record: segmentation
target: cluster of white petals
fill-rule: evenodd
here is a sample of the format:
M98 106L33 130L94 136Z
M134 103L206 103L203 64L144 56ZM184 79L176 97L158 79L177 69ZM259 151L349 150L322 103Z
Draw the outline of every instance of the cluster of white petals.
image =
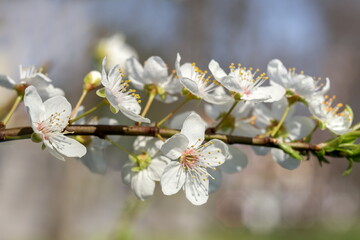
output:
M127 69L131 82L136 88L140 90L144 90L148 87L155 87L158 94L158 98L162 100L167 103L171 103L179 99L174 95L179 93L181 89L181 84L177 78L174 73L168 75L168 68L164 61L160 57L156 56L151 56L145 63L143 67L135 57L128 59L126 63Z
M115 65L107 75L105 68L106 61L105 57L103 61L102 76L101 82L105 89L105 95L107 99L111 105L113 112L117 113L120 110L125 116L134 121L141 122L150 123L150 120L139 115L141 111L141 107L138 100L139 96L132 91L128 89L129 86L128 81L123 80L123 75L118 65Z
M220 67L219 63L212 59L209 64L209 68L215 79L219 82L226 88L230 91L237 93L241 95L241 99L246 101L261 102L274 102L279 100L283 97L285 93L285 89L281 86L279 84L273 83L269 86L262 86L267 78L264 73L262 74L258 74L259 70L254 70L251 68L245 68L240 65L236 68L235 65L230 65L230 73L226 74L224 70Z
M302 96L305 100L310 102L313 97L324 95L328 91L330 87L330 80L326 77L325 85L321 83L317 80L310 76L306 75L302 73L298 74L296 73L294 68L289 70L285 68L285 67L281 61L277 59L274 59L269 62L267 72L270 79L270 82L279 84L288 90L292 91L296 94Z
M83 157L86 153L86 148L77 141L64 135L64 130L68 123L71 112L71 104L62 96L53 97L43 102L35 87L30 86L25 89L24 103L28 112L34 133L38 135L50 153L57 158L61 160L65 160L64 156L69 157Z
M0 75L0 86L10 89L14 89L16 85L21 84L31 85L35 87L41 97L47 99L56 96L63 96L64 94L63 90L56 88L52 85L52 81L49 77L35 69L34 65L28 68L23 68L20 64L19 68L20 74L20 79L18 84L13 79L6 75Z
M174 135L165 142L161 148L162 153L173 161L167 165L161 179L162 192L166 195L172 195L177 193L182 187L188 200L195 205L200 205L207 202L209 193L209 177L211 181L214 177L209 174L208 169L214 169L224 163L228 153L228 146L219 140L214 140L204 143L205 124L201 117L195 113L191 113L184 122L180 133Z

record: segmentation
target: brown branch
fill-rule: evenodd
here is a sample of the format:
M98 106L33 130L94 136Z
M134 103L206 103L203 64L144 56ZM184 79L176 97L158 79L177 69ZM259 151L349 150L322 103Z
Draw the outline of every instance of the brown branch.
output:
M147 136L154 136L159 135L164 138L168 138L179 132L179 130L162 128L145 126L134 126L112 125L71 125L66 128L67 135L91 135L103 138L107 135ZM253 137L255 138L221 134L209 133L205 135L205 140L218 139L229 144L240 144L256 146L262 146L278 148L277 139L269 137L262 138L258 137ZM33 131L31 127L18 127L20 128L0 129L0 142L29 138ZM301 142L293 142L287 144L295 149L301 151L317 151L321 150L320 145L313 145Z

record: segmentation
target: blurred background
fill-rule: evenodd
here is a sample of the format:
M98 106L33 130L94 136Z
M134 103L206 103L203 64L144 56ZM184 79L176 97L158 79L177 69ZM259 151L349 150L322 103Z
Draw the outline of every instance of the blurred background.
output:
M351 104L355 113L355 123L360 120L359 89L360 29L357 24L360 20L360 1L310 0L174 0L62 1L58 0L40 1L0 0L0 72L18 80L18 65L46 66L54 85L65 90L67 99L74 105L80 96L83 78L88 71L98 68L95 55L100 55L109 47L106 41L121 44L123 51L117 61L121 64L121 56L134 55L142 62L152 55L159 55L173 69L176 53L180 52L184 61L196 62L204 69L213 57L224 67L233 62L266 70L267 63L274 58L280 58L287 67L294 67L316 77L329 77L331 81L330 95L336 94L340 102ZM63 162L55 159L28 140L0 144L0 239L9 240L51 239L55 240L76 239L110 239L115 229L120 227L131 229L134 239L261 239L305 238L318 239L360 239L359 222L360 218L359 177L360 169L357 165L350 176L342 177L341 173L347 166L346 160L332 159L331 164L320 167L315 159L305 162L295 171L284 170L272 160L271 156L259 157L248 147L241 148L248 153L249 163L247 168L238 174L225 176L219 190L211 196L207 204L200 207L191 206L182 193L170 197L163 196L158 187L153 198L143 203L136 200L128 187L122 183L118 165L127 157L113 149L108 151L111 167L105 175L94 175L77 160L73 159ZM0 88L0 112L2 116L7 112L15 98L16 93ZM22 105L11 119L9 127L30 125ZM152 107L149 117L157 120L166 113L154 109L171 109L164 104L157 103L159 107ZM92 107L99 100L93 93L85 101L86 107ZM130 201L140 211L123 211ZM202 105L193 105L192 109L202 112ZM321 141L326 135L320 135L314 141ZM119 117L121 124L128 123ZM110 115L107 109L103 113Z

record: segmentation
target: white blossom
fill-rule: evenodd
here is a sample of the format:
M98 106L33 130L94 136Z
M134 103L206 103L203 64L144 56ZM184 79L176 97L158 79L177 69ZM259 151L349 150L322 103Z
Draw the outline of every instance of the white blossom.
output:
M86 153L86 147L85 147L77 141L64 135L64 130L68 123L71 112L71 106L64 96L59 96L53 97L43 102L35 87L30 86L25 89L24 103L30 118L31 124L35 134L40 138L50 153L58 159L64 160L64 156L69 157L83 157Z
M113 66L118 65L122 68L125 73L127 72L126 68L126 60L131 57L137 57L138 55L135 49L126 43L126 38L124 34L119 33L111 36L112 37L104 38L100 39L100 40L96 46L95 51L96 57L101 60L107 55L107 61L105 65L106 70L110 70Z
M174 73L168 75L168 67L160 57L156 56L151 56L145 63L143 68L137 59L133 57L127 60L126 64L129 75L131 82L137 89L142 90L146 89L148 86L156 88L159 98L167 103L175 102L178 98L172 95L179 93L181 89L181 84L179 80Z
M210 80L210 77L205 77L207 71L202 71L197 67L193 64L189 63L186 63L180 66L180 61L181 59L180 54L177 54L176 62L175 65L176 71L178 75L183 86L194 95L202 99L207 102L214 104L223 104L228 102L232 99L225 95L219 95L215 94L215 90L219 87L214 81Z
M169 161L170 160L161 154L160 149L163 143L161 140L154 138L150 137L138 136L134 142L134 156L129 156L131 162L124 165L122 169L122 174L123 180L126 184L130 184L131 188L134 192L137 197L141 200L147 199L153 195L155 188L155 182L160 180L166 166Z
M328 78L326 78L325 85L321 83L317 80L310 76L306 75L302 73L298 74L296 73L294 68L287 70L281 61L277 59L274 59L269 62L267 71L271 82L279 84L287 89L292 91L297 94L305 98L310 103L311 98L315 96L323 95L329 90L330 86L330 82Z
M353 115L348 108L344 108L343 104L340 103L335 106L331 106L336 97L334 95L331 99L327 96L318 95L320 96L313 97L309 105L309 111L317 118L324 123L327 128L336 134L340 135L349 132L352 124L353 119Z
M210 168L212 169L223 164L228 154L228 146L219 140L214 140L204 143L205 123L197 113L191 113L184 122L180 133L174 135L165 142L161 148L162 153L172 160L167 166L161 178L161 182L162 190L165 195L172 195L176 193L182 188L185 192L187 199L195 205L200 205L207 202L209 191L209 178L213 177L208 173L207 169Z
M292 141L301 139L306 136L312 131L315 126L314 122L310 118L303 116L295 116L295 107L291 107L287 116L282 126L279 130L275 137L285 142L288 141ZM256 118L255 121L257 126L259 127L262 134L266 133L268 131L272 131L277 125L282 117L284 112L288 105L287 99L284 98L279 101L272 104L271 109L262 104L258 104L253 113ZM287 169L292 170L296 168L300 165L300 161L291 157L280 149L263 147L254 147L255 152L260 155L264 155L271 151L273 159L283 167ZM258 132L254 132L254 137L260 133Z
M101 81L104 87L105 95L111 106L111 110L116 113L120 110L124 115L134 121L150 123L150 120L139 115L141 111L141 107L139 103L139 95L134 93L135 90L127 89L129 86L128 81L122 80L123 75L120 70L118 65L114 66L107 75L105 68L106 58L103 59L102 77Z
M280 100L285 94L285 89L281 86L279 84L273 83L269 86L260 86L265 82L267 78L264 73L258 75L259 69L255 70L249 68L241 67L240 63L236 68L234 64L230 65L230 73L226 74L224 70L220 67L219 63L212 59L209 64L209 68L211 72L217 81L221 83L224 87L233 92L241 95L241 99L246 101L261 102L272 102Z
M64 94L63 90L56 88L51 84L52 80L49 77L35 69L35 67L33 66L27 68L23 68L20 64L19 68L20 74L20 79L18 84L13 79L6 75L0 75L0 86L10 89L14 89L16 85L21 84L31 85L35 87L42 98L50 98L56 96L63 96Z

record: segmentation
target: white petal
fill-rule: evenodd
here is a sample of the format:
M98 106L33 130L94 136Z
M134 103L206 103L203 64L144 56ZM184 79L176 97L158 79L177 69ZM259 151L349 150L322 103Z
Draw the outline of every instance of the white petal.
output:
M162 192L166 195L172 195L178 192L183 185L184 185L186 177L186 173L179 162L177 162L173 161L169 163L165 169L160 181L162 189Z
M48 140L44 140L44 144L46 145L46 149L50 152L49 153L55 157L60 160L65 161L65 159L62 155L57 152Z
M300 164L300 160L294 159L284 152L282 150L273 148L271 151L273 159L281 166L286 169L291 170L296 169Z
M134 191L135 195L141 200L144 200L149 198L153 195L155 187L155 182L151 179L149 178L147 170L143 170L141 171L133 174L131 180L131 187Z
M1 75L0 73L0 86L10 89L13 89L15 84L16 84L14 80L13 80L9 77L6 75Z
M228 150L228 146L220 140L215 139L210 141L206 145L202 150L201 154L202 153L205 164L205 166L213 167L218 166L224 163L229 153Z
M180 157L185 151L187 148L189 144L189 140L188 139L185 135L181 134L175 134L164 143L161 148L162 153L171 159L176 159Z
M277 59L274 59L269 62L267 70L267 75L269 76L270 80L287 88L288 88L289 84L288 72L287 70L281 61Z
M35 87L31 86L30 86L26 88L24 98L24 103L26 107L26 109L30 117L31 122L34 123L39 122L41 121L41 117L44 113L45 111L45 107L40 96L39 95Z
M177 55L175 63L175 67L177 74L179 77L180 78L182 78L182 74L180 65L181 57L179 53L177 53Z
M288 131L288 136L291 140L295 140L300 139L307 136L314 128L315 124L313 120L307 117L303 116L298 116L291 118L291 121L285 122L285 127Z
M181 129L182 126L185 120L190 114L193 111L185 111L187 112L183 112L178 114L174 116L170 122L169 127L175 129Z
M102 63L102 74L101 83L104 85L102 86L109 87L110 83L105 69L106 69L106 59L108 58L104 57Z
M210 70L212 74L217 81L221 82L222 78L228 75L224 72L224 71L220 66L218 62L214 60L211 60L208 67Z
M43 117L45 119L49 118L52 114L57 115L58 115L58 119L57 123L61 125L58 127L62 129L64 128L68 125L69 117L70 119L71 109L72 109L70 104L66 99L65 97L61 96L56 96L45 101L44 104L45 109L45 113Z
M143 117L138 114L137 114L134 112L125 108L122 106L120 106L119 109L125 116L134 121L139 122L150 123L150 119L146 118Z
M184 87L188 90L193 94L201 98L202 96L200 94L199 89L197 83L193 80L192 79L183 77L183 78L180 79L180 81Z
M51 143L56 150L61 154L68 157L79 157L79 158L85 155L87 150L85 149L87 148L77 141L69 137L62 135L57 135L50 138Z
M126 65L129 77L129 80L130 78L132 84L138 89L142 89L144 88L144 84L148 84L150 82L145 82L145 78L144 80L143 75L144 70L140 63L138 61L135 57L131 57L126 61Z
M225 104L230 102L234 99L232 97L224 95L225 96L220 96L208 93L204 93L200 96L202 96L203 100L209 103L215 104L218 105Z
M273 102L279 101L282 97L283 98L286 92L286 89L279 85L273 82L271 86L259 87L257 88L253 91L251 93L247 98L244 98L244 100L254 101Z
M186 118L184 122L181 130L181 134L185 135L187 138L189 142L188 146L192 146L196 147L200 145L204 140L205 130L206 124L198 114L194 112L190 112L192 113Z
M192 204L197 205L201 205L207 202L209 193L209 181L206 175L203 175L196 178L187 177L184 188L185 193L187 198Z
M224 164L221 165L221 170L222 170L227 173L233 173L238 172L242 170L247 166L248 162L247 156L241 149L236 146L232 145L229 145L229 154L226 159L224 163Z
M131 183L131 179L132 175L133 174L132 169L134 166L135 165L131 162L132 163L128 163L124 164L124 165L121 170L121 174L123 182L123 183L127 185Z
M152 158L152 160L149 166L148 167L148 174L151 179L155 181L160 181L162 175L168 163L170 162L169 159L168 159L163 156L159 156L155 158Z
M163 143L162 141L156 138L152 137L138 136L135 140L133 144L133 148L136 154L141 154L145 152L151 156L152 157L156 155L159 151L160 150Z
M143 74L144 79L147 79L149 83L160 84L158 83L162 82L166 81L168 76L167 67L163 60L160 57L156 56L151 56L146 62L144 66L144 76Z
M238 92L242 92L243 89L242 88L239 81L234 77L232 76L227 76L223 77L220 83L227 89L230 91Z

